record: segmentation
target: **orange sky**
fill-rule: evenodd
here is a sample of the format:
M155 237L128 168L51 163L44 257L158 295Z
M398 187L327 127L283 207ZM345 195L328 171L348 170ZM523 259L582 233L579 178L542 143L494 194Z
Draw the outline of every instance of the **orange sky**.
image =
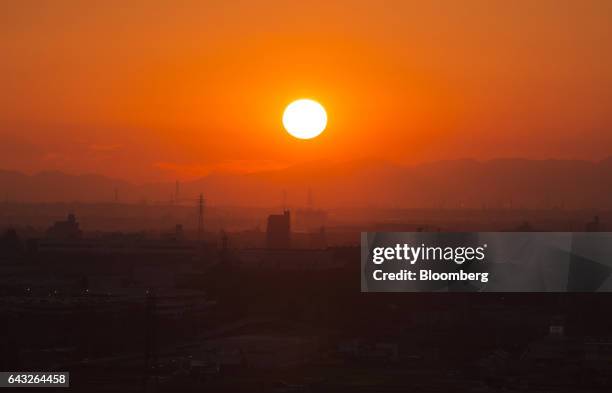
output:
M60 170L72 173L94 172L139 181L194 177L216 170L247 171L276 168L310 160L349 160L354 158L379 157L402 163L469 157L587 158L596 160L612 154L612 1L519 0L515 1L205 1L97 1L31 1L2 2L0 17L0 168L24 171ZM314 141L300 141L285 134L280 120L285 105L299 97L315 98L326 107L329 117L328 129Z

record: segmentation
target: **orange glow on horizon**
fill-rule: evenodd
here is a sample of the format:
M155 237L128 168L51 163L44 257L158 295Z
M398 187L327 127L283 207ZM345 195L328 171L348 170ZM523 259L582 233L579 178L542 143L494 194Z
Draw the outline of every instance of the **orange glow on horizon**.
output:
M142 181L191 177L217 171L249 172L254 168L276 168L308 161L326 160L345 161L372 157L406 163L470 157L480 159L503 157L600 159L612 153L612 123L608 105L612 100L612 53L606 45L612 41L608 18L612 6L605 2L565 3L546 1L528 4L476 1L468 5L446 0L440 4L396 2L383 7L375 2L312 2L308 7L271 0L249 4L232 4L188 1L182 6L137 1L128 9L118 3L96 4L77 2L13 2L0 6L0 84L0 144L10 147L0 160L0 168L28 171L57 170L80 173L90 172ZM308 143L300 143L285 132L278 116L295 97L314 97L323 104L334 125Z

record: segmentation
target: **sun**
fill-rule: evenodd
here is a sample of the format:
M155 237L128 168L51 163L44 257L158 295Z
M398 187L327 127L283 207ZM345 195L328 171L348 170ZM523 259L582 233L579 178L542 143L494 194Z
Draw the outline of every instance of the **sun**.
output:
M299 99L289 104L286 108L282 119L284 127L288 133L297 138L302 139L311 139L316 137L322 133L325 129L327 124L327 114L323 106L314 100L308 99Z

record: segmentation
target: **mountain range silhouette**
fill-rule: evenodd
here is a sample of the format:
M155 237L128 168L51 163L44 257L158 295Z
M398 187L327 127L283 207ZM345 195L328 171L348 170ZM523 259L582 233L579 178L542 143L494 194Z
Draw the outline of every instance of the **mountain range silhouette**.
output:
M362 160L338 163L310 162L281 169L246 174L224 173L213 173L197 179L180 183L180 203L188 204L203 192L209 204L232 206L281 206L284 191L289 206L306 206L308 193L311 189L315 207L447 208L468 207L478 208L612 208L612 157L600 161L504 159L481 161L471 159L440 161L410 166L403 166L380 160ZM171 202L174 197L175 184L171 182L137 184L96 174L73 175L55 171L49 171L28 175L19 172L0 170L0 201L23 202L81 202L94 203L115 201L115 191L121 203L132 203L146 200L150 202Z

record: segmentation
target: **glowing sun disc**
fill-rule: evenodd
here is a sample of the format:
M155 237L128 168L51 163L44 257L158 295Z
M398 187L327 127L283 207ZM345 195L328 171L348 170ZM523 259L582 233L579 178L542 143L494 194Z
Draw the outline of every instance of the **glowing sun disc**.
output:
M311 139L319 135L325 130L327 123L327 115L325 110L322 105L315 101L310 99L300 99L293 102L287 106L284 112L282 121L284 126L288 133L297 138L302 139Z

